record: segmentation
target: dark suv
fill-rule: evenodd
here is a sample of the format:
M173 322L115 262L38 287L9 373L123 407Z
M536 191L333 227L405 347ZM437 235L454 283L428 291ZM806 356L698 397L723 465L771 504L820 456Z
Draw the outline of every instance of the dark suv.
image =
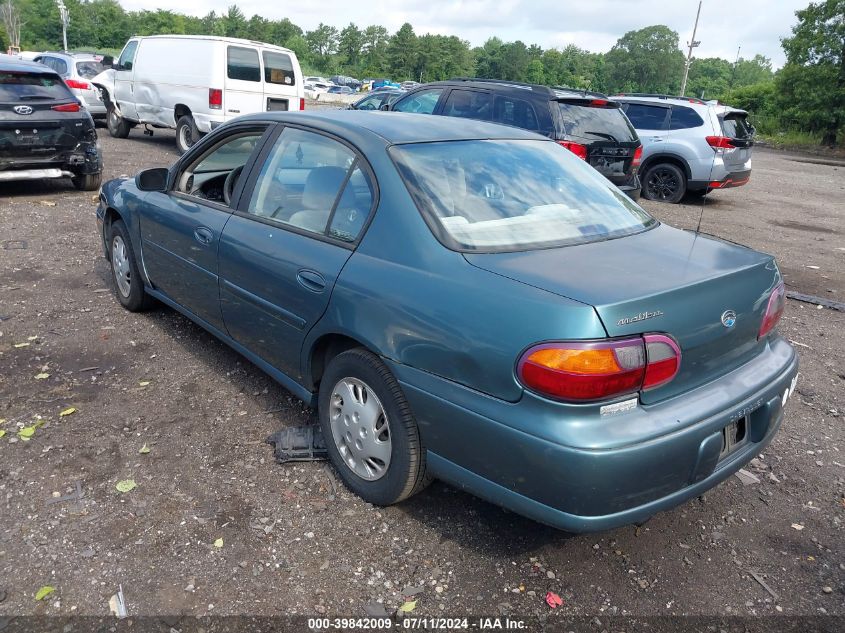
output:
M636 132L617 102L600 93L564 88L550 88L546 86L484 79L455 79L421 85L385 108L392 111L411 112L477 119L533 130L549 137L588 162L621 190L636 200L640 194L640 184L637 174L642 148Z
M60 76L52 69L37 63L25 61L6 55L0 55L0 182L16 180L34 180L69 177L76 188L83 190L96 190L100 187L102 164L94 123L90 114L73 95Z

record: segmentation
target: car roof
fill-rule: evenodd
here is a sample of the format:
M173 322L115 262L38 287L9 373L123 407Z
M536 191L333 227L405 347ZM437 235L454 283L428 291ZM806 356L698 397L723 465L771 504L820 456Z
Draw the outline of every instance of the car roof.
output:
M257 46L283 51L289 53L294 53L291 49L285 47L254 40L221 36L205 35L162 34L160 35L134 36L129 39L136 40L141 40L148 39L152 40L159 39L200 40L207 40L221 42L229 44Z
M547 137L515 127L501 125L468 119L409 113L376 111L345 110L318 110L299 112L265 112L242 117L237 120L269 120L284 123L300 123L330 131L357 133L366 131L377 135L389 144L419 143L441 141L495 139L538 140L549 140Z
M55 74L54 70L40 63L20 59L14 56L4 54L0 54L0 69L6 71L29 72L49 74Z
M77 61L99 61L98 56L100 59L104 56L99 56L93 53L85 52L75 52L53 51L44 51L38 55L49 55L70 58Z
M459 78L451 79L415 86L414 90L433 85L453 87L457 86L484 89L489 89L523 95L532 94L539 98L554 100L564 98L600 98L612 101L607 95L598 92L562 86L550 86L503 80L476 78Z

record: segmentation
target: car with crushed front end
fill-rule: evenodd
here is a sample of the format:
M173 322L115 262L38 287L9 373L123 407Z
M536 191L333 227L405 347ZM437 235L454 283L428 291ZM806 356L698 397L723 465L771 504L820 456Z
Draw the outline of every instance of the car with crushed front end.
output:
M20 180L38 180L54 178L70 178L76 188L82 190L98 190L101 181L102 162L96 130L92 117L71 92L60 76L52 69L40 64L0 54L0 182Z
M771 255L659 223L585 162L549 138L516 128L469 120L396 113L336 110L304 113L265 113L233 120L206 137L170 168L152 169L104 184L96 215L105 255L110 260L118 301L132 312L148 308L157 300L177 310L235 349L316 410L332 462L344 484L368 502L384 506L407 499L436 477L524 515L568 531L595 531L640 521L702 494L741 468L768 445L779 428L797 377L798 356L775 328L784 306L784 285Z

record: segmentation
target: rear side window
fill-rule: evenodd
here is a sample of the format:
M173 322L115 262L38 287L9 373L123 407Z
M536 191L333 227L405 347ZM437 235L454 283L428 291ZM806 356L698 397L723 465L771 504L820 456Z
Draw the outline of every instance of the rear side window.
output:
M255 82L261 82L261 77L259 59L257 50L256 49L228 46L227 73L228 78L237 80Z
M264 79L266 83L280 84L285 85L295 85L295 76L292 62L289 55L275 52L263 51L264 71Z
M76 63L76 71L79 76L86 79L91 79L101 72L105 70L105 67L99 62L92 60L88 61L81 61Z
M399 112L407 112L427 114L432 114L443 90L442 89L431 89L421 90L412 94L396 103L393 109Z
M753 136L753 127L749 124L746 114L729 114L721 119L721 126L724 135L730 138L736 138L745 139Z
M670 130L676 130L693 128L698 127L704 124L703 119L693 109L682 106L673 106L671 114Z
M666 129L666 121L668 108L657 106L653 106L642 104L630 103L625 111L631 123L637 129L660 130Z
M632 142L636 137L635 132L619 107L591 106L584 103L559 102L559 106L565 134L567 136L590 140L606 140L616 142Z
M52 73L36 73L5 71L0 71L0 102L22 102L44 100L68 100L74 98L59 76Z
M536 114L532 105L526 101L509 97L496 96L494 103L494 116L493 120L498 123L509 125L529 130L539 130L539 125Z
M446 116L479 120L486 121L492 121L493 111L493 98L491 94L485 92L465 90L452 90L449 95L445 103L442 114Z

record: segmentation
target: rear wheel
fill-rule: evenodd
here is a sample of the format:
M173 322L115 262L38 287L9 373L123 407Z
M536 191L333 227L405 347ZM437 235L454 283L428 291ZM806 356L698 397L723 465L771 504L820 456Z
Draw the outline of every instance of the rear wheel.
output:
M198 129L192 116L188 115L178 118L176 130L176 140L177 148L180 154L184 154L201 138L201 134Z
M109 241L111 266L118 299L123 307L132 312L142 311L149 308L153 303L153 298L145 291L126 226L121 220L116 220L111 224Z
M686 191L686 178L682 170L674 164L668 163L659 163L648 167L642 182L642 196L651 200L672 203L679 203Z
M426 474L425 452L414 417L398 383L379 357L362 348L356 348L339 354L331 360L321 380L319 395L319 419L331 460L346 486L366 501L378 505L390 505L403 500L422 490L431 480Z
M108 108L106 121L108 130L111 136L117 138L127 138L131 128L131 123L122 117L117 111L113 104L109 104Z
M102 173L99 172L94 174L80 174L72 177L72 183L76 189L83 191L96 191L100 186L102 178Z

